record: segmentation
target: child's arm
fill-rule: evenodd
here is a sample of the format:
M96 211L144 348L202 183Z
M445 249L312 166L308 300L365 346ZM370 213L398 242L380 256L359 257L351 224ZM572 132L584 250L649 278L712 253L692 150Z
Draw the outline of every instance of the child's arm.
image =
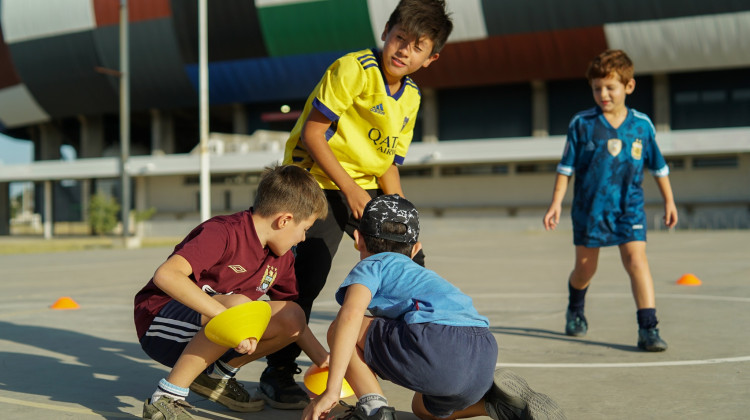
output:
M318 420L323 414L327 414L338 402L343 381L351 359L355 357L356 345L361 333L361 329L365 311L372 298L370 291L367 287L359 284L353 284L347 287L345 298L333 325L333 331L329 333L330 356L329 371L326 389L321 395L314 399L304 412L302 418L304 420ZM358 378L349 378L349 384L355 383Z
M571 177L558 173L556 177L553 193L552 201L543 219L543 223L546 230L554 230L558 224L561 214L561 208L562 202L567 190L567 186Z
M325 367L329 356L328 352L318 340L306 324L304 331L301 334L296 343L315 364L320 367Z
M189 277L192 272L192 267L188 261L183 257L179 255L173 255L158 267L154 275L154 284L174 299L204 315L210 319L222 312L226 309L223 305L202 291Z
M400 180L400 174L398 168L394 163L389 168L379 179L379 187L383 190L384 194L397 194L404 197L404 195Z
M313 109L303 127L301 139L307 150L315 161L339 188L345 196L355 219L360 219L365 206L370 200L369 194L356 183L341 165L326 141L325 134L332 122L316 109Z
M664 219L665 224L668 228L672 228L677 224L678 216L671 186L668 176L661 177L655 177L656 182L662 196L664 203L665 212Z

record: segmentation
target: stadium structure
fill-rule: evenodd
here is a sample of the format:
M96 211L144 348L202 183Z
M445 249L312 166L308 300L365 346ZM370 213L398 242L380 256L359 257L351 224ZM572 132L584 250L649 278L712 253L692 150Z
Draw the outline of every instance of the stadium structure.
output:
M749 227L750 207L750 2L743 0L632 0L625 2L599 0L447 0L456 27L437 63L414 74L423 98L414 139L401 171L405 194L421 209L445 215L479 211L505 217L542 214L549 202L556 164L561 154L568 123L575 112L594 106L584 73L590 59L607 48L625 49L635 62L637 86L627 105L652 116L661 149L671 167L671 179L684 227ZM199 136L198 0L128 0L129 155L120 156L120 0L0 0L0 129L5 135L34 142L34 161L26 165L0 165L0 235L11 234L9 183L34 182L31 212L42 215L45 237L55 235L57 223L85 221L93 193L119 196L123 170L127 172L134 210L156 209L148 235L176 220L193 226L200 219ZM346 52L380 45L380 35L397 0L208 0L207 26L210 127L211 214L228 213L249 207L261 169L281 160L284 141L308 95L328 65ZM660 198L652 180L646 180L647 211L654 213L652 228L658 228ZM61 160L61 146L73 147L76 159Z

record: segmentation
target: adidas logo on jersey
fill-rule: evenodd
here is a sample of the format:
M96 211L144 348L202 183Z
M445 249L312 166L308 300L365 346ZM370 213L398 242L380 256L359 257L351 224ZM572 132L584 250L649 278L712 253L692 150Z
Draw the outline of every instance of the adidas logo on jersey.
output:
M384 109L382 103L379 104L371 108L370 109L371 112L381 115L385 115Z

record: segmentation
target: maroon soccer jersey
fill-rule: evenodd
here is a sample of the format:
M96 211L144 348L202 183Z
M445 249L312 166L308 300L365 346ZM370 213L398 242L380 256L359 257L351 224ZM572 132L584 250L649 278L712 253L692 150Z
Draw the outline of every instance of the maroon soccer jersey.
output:
M281 256L276 256L266 247L262 247L254 226L251 209L230 215L214 217L199 225L176 247L171 255L177 254L183 257L190 263L193 273L189 276L204 292L212 294L244 294L255 301L266 293L273 300L294 300L297 296L297 286L294 271L294 258L292 252L288 252ZM134 314L137 333L139 338L143 336L162 307L172 299L155 285L152 278L135 296L135 307Z

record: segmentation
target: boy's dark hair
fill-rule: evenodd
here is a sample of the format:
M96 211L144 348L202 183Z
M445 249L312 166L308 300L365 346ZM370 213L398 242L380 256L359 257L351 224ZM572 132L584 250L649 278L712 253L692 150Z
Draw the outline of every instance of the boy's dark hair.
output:
M411 253L413 244L401 242L399 242L367 235L362 235L367 251L373 254L376 254L384 252L391 252L403 254L411 258ZM402 235L407 231L407 226L401 223L387 221L382 223L381 229L384 233Z
M621 83L626 84L630 82L634 75L634 64L624 51L620 50L606 50L593 59L586 72L586 77L590 84L593 79L602 78L606 78L612 74L618 75Z
M317 182L309 172L294 165L282 165L267 168L262 172L253 206L253 212L264 217L269 217L281 212L288 212L292 213L294 220L298 223L315 215L318 220L326 217L328 209L327 201L322 190Z
M402 30L418 39L425 36L432 40L433 44L433 49L431 54L439 53L445 44L453 28L453 24L450 18L450 14L445 11L445 0L401 0L390 16L387 25L388 31L392 30L396 25L400 24Z

